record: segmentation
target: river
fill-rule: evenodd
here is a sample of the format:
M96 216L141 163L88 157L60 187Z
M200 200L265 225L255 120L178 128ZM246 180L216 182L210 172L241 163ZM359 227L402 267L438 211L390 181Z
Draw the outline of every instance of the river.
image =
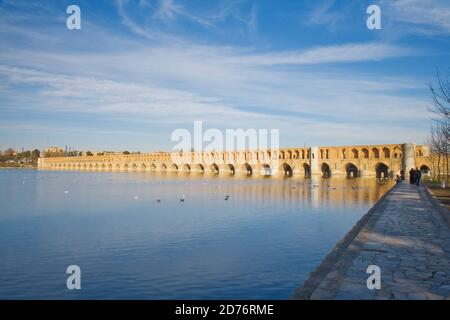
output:
M12 169L1 169L0 175L0 299L287 299L317 266L325 256L356 222L390 187L392 183L378 183L374 178L332 179L222 177L173 174L47 171ZM66 269L71 264L81 268L81 290L68 290Z

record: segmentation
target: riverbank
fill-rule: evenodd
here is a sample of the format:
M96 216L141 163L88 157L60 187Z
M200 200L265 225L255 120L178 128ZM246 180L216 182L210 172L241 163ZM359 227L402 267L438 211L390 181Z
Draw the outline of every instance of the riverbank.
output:
M4 166L0 165L0 169L38 169L38 167L36 166Z
M304 283L294 294L293 299L444 299L450 299L450 230L446 220L449 214L448 210L435 199L425 186L411 187L405 183L401 183L389 191L355 226L336 246ZM370 275L366 271L369 265L379 266L381 271L381 289L368 290L366 282Z
M436 199L438 200L449 209L450 209L450 188L442 188L440 184L440 183L425 182L426 185Z

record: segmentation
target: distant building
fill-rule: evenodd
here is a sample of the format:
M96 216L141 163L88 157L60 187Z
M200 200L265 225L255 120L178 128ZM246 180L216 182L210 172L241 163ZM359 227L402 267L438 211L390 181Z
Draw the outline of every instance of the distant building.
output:
M49 154L55 153L56 155L56 153L60 154L58 153L62 153L65 151L62 148L54 146L55 147L50 147L46 149L45 148L45 153L51 153Z
M45 149L44 151L45 157L57 157L64 156L64 150L61 148L54 146L55 147L50 147Z

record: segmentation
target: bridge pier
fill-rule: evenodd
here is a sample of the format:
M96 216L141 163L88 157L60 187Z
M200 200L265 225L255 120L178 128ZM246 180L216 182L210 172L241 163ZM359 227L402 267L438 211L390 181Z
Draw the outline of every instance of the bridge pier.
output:
M412 143L406 143L402 145L403 158L402 163L402 169L405 175L406 176L409 171L413 168L415 169L416 168L415 149L415 145Z
M310 170L311 176L322 175L322 173L319 167L319 148L317 147L311 147L310 154Z

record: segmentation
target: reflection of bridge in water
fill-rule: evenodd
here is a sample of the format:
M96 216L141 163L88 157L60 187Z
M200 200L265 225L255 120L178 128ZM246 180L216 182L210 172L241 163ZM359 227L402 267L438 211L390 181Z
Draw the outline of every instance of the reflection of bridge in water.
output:
M296 148L286 148L271 150L225 152L159 152L127 155L121 154L68 157L54 157L40 158L38 165L39 169L56 170L124 171L186 172L191 173L233 175L266 175L305 176L303 177L318 176L328 177L335 176L346 176L350 178L365 176L373 176L379 178L394 177L402 172L407 172L411 168L420 167L423 172L429 173L431 166L430 156L427 147L408 143L409 144L396 144L361 146L343 146Z

